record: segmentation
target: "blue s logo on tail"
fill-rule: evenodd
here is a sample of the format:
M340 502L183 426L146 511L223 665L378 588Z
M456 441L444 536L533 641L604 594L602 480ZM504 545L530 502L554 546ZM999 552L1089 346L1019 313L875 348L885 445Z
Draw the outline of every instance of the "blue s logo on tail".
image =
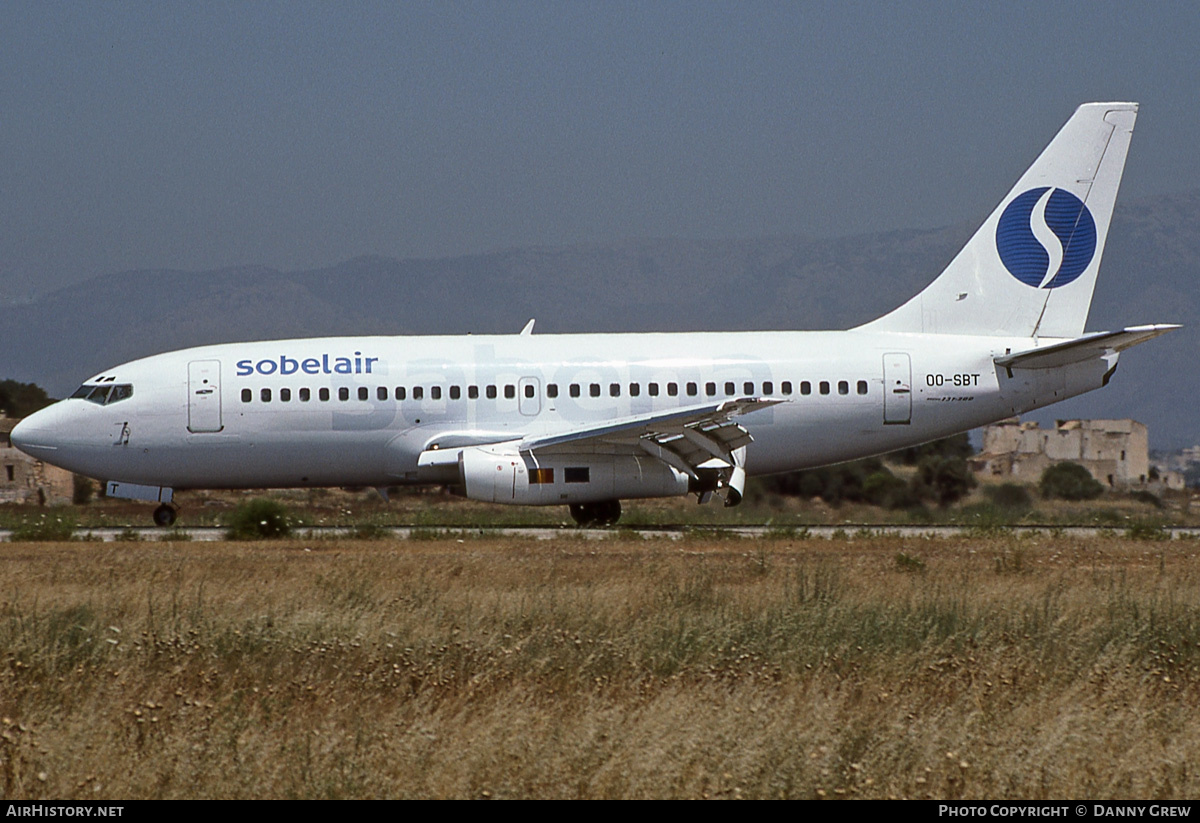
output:
M1037 288L1057 288L1071 283L1083 273L1094 256L1097 243L1096 225L1090 211L1078 197L1061 188L1041 187L1026 191L1011 201L999 219L996 231L996 247L1003 264L1014 277L1026 285Z

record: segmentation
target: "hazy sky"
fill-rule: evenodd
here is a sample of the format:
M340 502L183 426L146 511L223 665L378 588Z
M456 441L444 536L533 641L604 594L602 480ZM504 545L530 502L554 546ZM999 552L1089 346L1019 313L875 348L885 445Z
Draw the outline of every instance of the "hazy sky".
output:
M1130 98L1143 104L1125 177L1123 198L1200 188L1200 3L908 2L219 3L0 2L0 297L40 292L98 274L133 268L203 269L254 263L285 269L320 266L357 255L446 256L514 246L653 236L719 237L794 234L836 235L982 219L1081 101Z

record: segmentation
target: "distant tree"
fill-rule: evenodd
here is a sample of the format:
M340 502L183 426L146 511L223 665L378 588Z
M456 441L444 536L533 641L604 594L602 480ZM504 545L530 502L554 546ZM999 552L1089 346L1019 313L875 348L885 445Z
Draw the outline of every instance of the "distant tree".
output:
M890 462L906 465L918 465L923 458L934 456L939 457L964 459L976 453L971 445L968 433L962 433L912 447L895 451L886 455L886 459Z
M1094 479L1087 469L1079 464L1071 462L1061 462L1048 467L1043 473L1038 487L1043 498L1055 498L1067 500L1085 500L1097 498L1104 490L1103 485Z
M25 384L10 380L2 380L0 384L0 410L4 411L9 417L20 418L26 417L54 402L43 389L32 383Z
M768 491L787 496L796 496L808 499L819 497L827 503L837 505L844 501L862 502L867 500L864 490L864 485L868 477L880 471L887 471L878 459L867 459L807 470L774 475L763 479L764 488Z
M906 509L918 506L921 502L919 496L910 484L895 476L885 468L868 475L863 484L863 495L868 502L889 509Z
M931 499L941 506L946 506L965 497L977 483L964 458L960 457L931 454L921 458L914 481L914 488L922 498Z

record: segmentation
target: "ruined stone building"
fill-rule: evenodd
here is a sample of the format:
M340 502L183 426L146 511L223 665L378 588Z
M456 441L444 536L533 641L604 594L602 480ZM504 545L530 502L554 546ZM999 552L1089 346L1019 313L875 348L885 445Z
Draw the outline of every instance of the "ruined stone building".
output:
M1057 462L1070 461L1084 466L1098 482L1111 489L1141 488L1151 482L1147 426L1131 419L1111 420L1058 420L1054 428L1043 429L1037 423L1011 418L984 428L983 450L971 459L971 467L977 474L1026 483L1036 483L1046 468Z

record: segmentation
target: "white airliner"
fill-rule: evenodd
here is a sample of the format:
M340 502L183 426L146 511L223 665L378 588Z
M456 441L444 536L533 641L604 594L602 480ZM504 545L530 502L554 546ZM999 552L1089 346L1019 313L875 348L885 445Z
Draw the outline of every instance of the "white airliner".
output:
M109 495L160 502L153 519L162 526L175 522L174 489L447 484L473 500L526 505L566 504L578 523L615 523L622 499L697 494L701 503L720 495L728 506L740 502L746 477L812 467L874 455L963 431L1105 386L1123 350L1179 326L1139 326L1113 332L1083 333L1137 111L1135 103L1092 103L1081 106L941 275L907 303L870 323L847 331L537 335L530 323L516 335L324 338L211 345L149 357L111 368L88 380L71 396L23 420L11 433L13 443L28 454L80 474L107 480Z

